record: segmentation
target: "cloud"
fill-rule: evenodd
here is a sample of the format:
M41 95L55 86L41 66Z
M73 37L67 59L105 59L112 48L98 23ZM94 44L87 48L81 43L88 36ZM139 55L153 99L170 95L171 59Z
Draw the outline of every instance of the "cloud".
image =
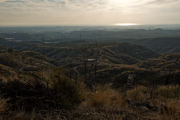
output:
M159 4L157 5L164 4L175 3L180 2L180 0L152 0L147 3L149 4Z
M102 8L102 6L104 6L107 0L5 0L1 6L0 4L0 8L4 7L4 8L6 7L8 9L15 8L20 9L44 9L42 10L48 9L48 10L52 9L56 10L54 9L60 9L64 8L69 9L79 9L84 8L84 10L87 9ZM19 7L20 5L21 7L21 8ZM3 0L0 0L1 1ZM8 5L8 8L7 7Z
M29 23L36 24L40 24L44 22L44 24L49 24L47 23L54 24L58 23L61 24L94 24L92 23L99 24L97 23L103 24L127 22L132 23L137 23L154 22L172 22L168 19L171 18L175 21L180 20L180 14L179 9L180 11L180 0L0 0L0 16L4 16L0 18L0 24L5 23L22 23L31 24Z

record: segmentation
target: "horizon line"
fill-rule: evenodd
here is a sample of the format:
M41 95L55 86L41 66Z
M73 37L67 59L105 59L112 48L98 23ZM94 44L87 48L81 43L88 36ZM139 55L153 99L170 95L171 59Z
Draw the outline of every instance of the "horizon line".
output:
M55 25L0 25L0 27L111 27L109 26L114 27L128 27L143 26L160 26L175 25L180 25L180 23L176 24L142 24L128 23L119 23L117 24L103 25L98 24L100 25L87 25L89 24L85 25L57 25L59 24Z

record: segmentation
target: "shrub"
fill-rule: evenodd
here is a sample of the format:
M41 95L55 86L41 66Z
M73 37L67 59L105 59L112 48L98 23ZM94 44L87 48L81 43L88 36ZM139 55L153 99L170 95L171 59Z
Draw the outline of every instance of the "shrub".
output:
M108 107L106 108L113 107L117 107L121 106L124 102L124 98L123 100L121 94L114 90L110 88L104 87L106 88L101 88L97 90L96 91L91 93L89 100L89 103L88 104L93 107Z
M141 86L139 86L135 88L128 91L127 92L127 99L135 101L142 102L146 101L150 96L149 97L150 93L149 95L150 91L148 88Z
M12 104L11 109L12 110L20 110L22 109L26 111L31 111L34 109L38 110L51 109L57 109L72 108L76 106L81 103L84 99L84 88L82 83L81 82L77 82L73 80L68 78L63 72L57 69L52 71L51 76L49 87L45 86L42 82L44 81L35 80L35 82L22 82L17 80L13 81L10 81L6 83L2 83L0 86L0 93L3 99L4 98L9 98L9 103Z
M54 98L61 106L66 107L71 107L75 106L79 104L83 101L85 97L85 93L84 84L81 82L80 81L76 81L67 77L64 72L60 69L56 69L52 71L50 79L51 79L50 83L50 87L54 92L56 96L56 98Z

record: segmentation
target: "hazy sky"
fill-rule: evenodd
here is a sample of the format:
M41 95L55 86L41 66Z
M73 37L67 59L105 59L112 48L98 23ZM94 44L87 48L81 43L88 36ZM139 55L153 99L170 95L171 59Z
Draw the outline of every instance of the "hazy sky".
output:
M0 25L110 25L126 23L147 24L180 24L180 0L0 0Z

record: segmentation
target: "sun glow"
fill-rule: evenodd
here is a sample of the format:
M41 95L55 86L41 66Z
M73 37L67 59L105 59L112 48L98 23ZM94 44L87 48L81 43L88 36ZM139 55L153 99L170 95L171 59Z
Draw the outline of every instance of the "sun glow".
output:
M123 5L131 5L131 4L136 2L138 0L110 0L110 3L114 4L118 5L116 4Z
M117 24L113 24L116 26L134 26L139 24L133 23L119 23Z

